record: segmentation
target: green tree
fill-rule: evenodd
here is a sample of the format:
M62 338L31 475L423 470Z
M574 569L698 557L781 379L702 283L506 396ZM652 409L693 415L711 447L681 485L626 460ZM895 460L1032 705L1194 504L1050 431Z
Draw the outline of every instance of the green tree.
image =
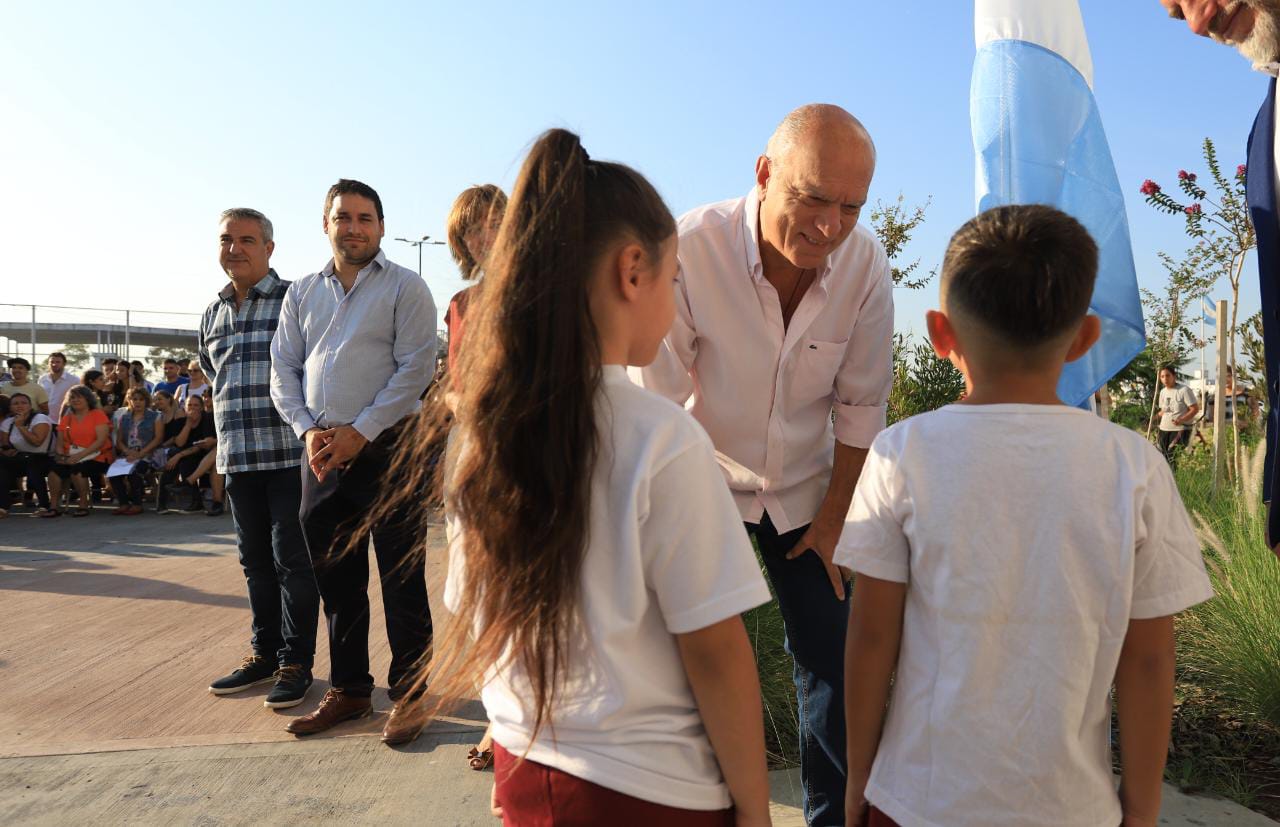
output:
M1212 194L1198 183L1198 174L1183 169L1178 172L1178 186L1181 196L1176 198L1151 179L1144 180L1141 191L1149 205L1160 211L1183 218L1186 234L1196 242L1187 257L1187 263L1197 268L1202 276L1214 284L1225 277L1232 291L1227 348L1228 362L1236 376L1236 342L1240 285L1247 253L1256 246L1256 236L1250 219L1245 192L1246 165L1237 165L1234 176L1229 177L1223 172L1212 139L1206 138L1202 145L1202 156L1216 191ZM1234 435L1232 469L1240 468L1238 418L1233 417Z
M93 361L92 356L85 344L76 343L63 346L62 351L67 359L67 370L72 373L79 374L82 369L86 369L92 365Z
M900 193L895 203L887 206L879 201L870 216L872 229L884 247L891 266L891 274L894 285L911 289L921 289L936 275L936 268L921 276L916 276L920 263L920 258L902 266L895 264L905 247L909 244L913 232L923 221L931 199L927 199L924 205L908 209L904 205L904 198Z
M929 342L911 342L902 334L895 334L893 344L893 383L888 402L887 422L892 424L917 414L927 412L957 401L965 390L963 375L947 360L938 359Z
M912 341L902 334L895 333L892 348L893 383L888 402L888 420L890 424L914 415L936 409L957 400L964 391L963 376L949 361L937 358L928 342ZM904 197L900 194L894 203L889 205L879 202L870 215L872 229L884 247L889 261L894 286L915 290L924 288L936 274L936 268L921 275L919 258L904 264L898 263L915 230L923 223L929 200L923 205L909 208L904 205Z
M153 369L158 372L163 370L164 361L168 358L176 359L183 367L198 356L194 349L181 347L150 347L147 360L151 363Z

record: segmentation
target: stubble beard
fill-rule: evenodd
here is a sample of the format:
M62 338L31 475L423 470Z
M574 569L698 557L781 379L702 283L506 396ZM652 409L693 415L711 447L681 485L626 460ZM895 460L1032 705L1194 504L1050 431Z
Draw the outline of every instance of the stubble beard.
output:
M1280 0L1243 0L1243 4L1256 9L1255 23L1249 36L1244 41L1228 44L1233 46L1256 67L1280 62ZM1223 42L1222 38L1216 35L1210 35L1216 40Z

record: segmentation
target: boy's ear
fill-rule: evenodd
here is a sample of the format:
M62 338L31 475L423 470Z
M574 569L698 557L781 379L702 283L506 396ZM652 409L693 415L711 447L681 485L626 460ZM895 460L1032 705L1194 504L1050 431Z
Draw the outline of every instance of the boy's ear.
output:
M956 348L956 339L954 330L949 319L944 312L937 310L931 310L926 312L926 324L929 338L936 356L941 359L948 359Z
M1100 318L1090 313L1084 319L1066 354L1065 361L1071 362L1083 357L1097 341L1100 335Z

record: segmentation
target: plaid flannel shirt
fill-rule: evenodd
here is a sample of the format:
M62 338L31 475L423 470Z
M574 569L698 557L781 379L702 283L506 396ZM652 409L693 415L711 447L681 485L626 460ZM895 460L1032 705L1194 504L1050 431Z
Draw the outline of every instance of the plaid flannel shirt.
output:
M198 338L199 361L213 387L214 419L218 435L216 466L220 474L269 470L300 466L304 446L275 408L270 395L271 363L270 350L289 282L280 279L272 269L269 274L250 289L245 300L237 310L233 286L228 284L204 312Z

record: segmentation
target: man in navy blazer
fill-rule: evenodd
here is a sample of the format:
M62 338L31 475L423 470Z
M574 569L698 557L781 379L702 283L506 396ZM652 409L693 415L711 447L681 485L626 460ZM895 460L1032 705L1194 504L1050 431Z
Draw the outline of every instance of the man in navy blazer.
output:
M1271 497L1280 458L1277 442L1280 431L1280 329L1280 221L1277 214L1277 159L1280 155L1280 143L1277 139L1277 76L1280 72L1280 0L1159 0L1171 16L1185 19L1191 31L1235 47L1253 63L1254 68L1271 76L1268 92L1256 118L1249 138L1246 171L1247 201L1256 235L1269 408L1266 437L1267 453L1264 475L1264 500L1270 503L1268 514L1268 543L1280 555L1280 504Z

